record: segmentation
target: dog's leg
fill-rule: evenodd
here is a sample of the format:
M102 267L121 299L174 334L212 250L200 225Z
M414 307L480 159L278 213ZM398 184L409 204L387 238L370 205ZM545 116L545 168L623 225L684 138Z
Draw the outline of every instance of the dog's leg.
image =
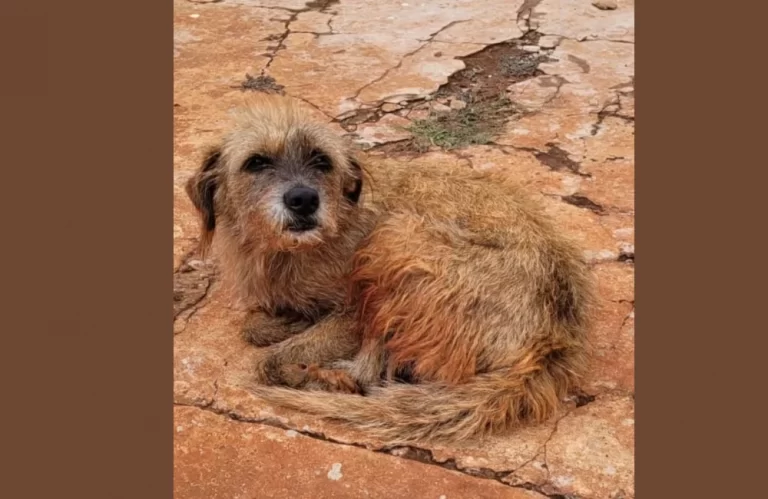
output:
M332 366L337 370L342 370L347 371L354 380L364 389L369 386L379 384L385 368L386 356L384 345L384 340L375 338L373 339L364 339L361 347L353 359L347 360L346 359L335 362Z
M261 311L249 311L242 329L243 337L249 342L258 347L266 347L283 341L308 329L312 324L309 320L295 319L289 319L269 315Z
M360 349L360 339L356 331L354 317L342 315L330 315L312 326L303 333L271 346L267 349L257 365L257 378L264 383L274 385L284 385L296 388L319 389L354 393L360 392L360 388L352 376L344 370L323 367L337 361L352 358Z

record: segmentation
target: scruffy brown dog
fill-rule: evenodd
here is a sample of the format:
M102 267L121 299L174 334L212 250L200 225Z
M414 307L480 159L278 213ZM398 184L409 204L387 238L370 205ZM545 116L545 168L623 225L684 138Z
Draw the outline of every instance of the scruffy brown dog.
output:
M499 432L523 422L538 422L549 418L583 371L586 359L588 318L592 294L588 269L578 252L526 196L502 176L455 167L417 168L362 168L339 136L310 121L293 100L264 95L243 110L235 127L208 156L199 172L190 180L186 190L203 218L202 243L206 251L216 231L222 264L251 308L244 330L247 338L258 346L269 346L256 372L262 384L253 389L259 397L281 405L345 422L393 444L423 440L454 441Z

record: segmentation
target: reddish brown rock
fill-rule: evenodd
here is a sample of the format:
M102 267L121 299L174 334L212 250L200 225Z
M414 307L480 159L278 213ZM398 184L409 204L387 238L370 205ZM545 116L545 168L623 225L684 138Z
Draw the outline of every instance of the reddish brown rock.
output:
M607 40L630 43L634 43L634 0L622 0L618 9L606 11L596 9L589 1L577 0L543 0L533 7L533 18L535 22L531 25L542 33L559 35L575 40Z
M412 134L407 130L412 121L394 114L387 114L375 123L364 123L358 126L355 132L355 141L360 144L368 147L380 144L402 140L409 138Z
M478 479L447 469L353 447L330 443L306 437L292 430L284 430L257 424L234 421L226 417L195 408L176 407L174 411L174 497L181 499L295 498L334 499L367 497L374 498L450 498L526 499L545 498L540 494L509 486L490 480Z
M618 259L620 251L618 245L610 231L601 224L601 215L596 214L587 207L578 206L564 202L560 199L547 198L545 206L546 210L549 214L563 230L565 234L572 239L584 249L584 253L588 261L595 263L614 261Z
M543 493L600 499L634 498L634 400L632 396L622 395L606 395L572 411L558 421L557 427L537 458L506 477L504 481L515 485L532 484L538 487Z
M333 32L329 23L333 20L334 14L322 12L315 10L309 10L311 11L302 12L297 15L295 20L290 25L291 32L296 33L301 32L319 34L325 34Z
M389 71L379 80L364 88L356 98L363 103L375 103L383 101L398 102L404 99L410 99L421 98L437 90L439 86L446 83L450 75L464 68L464 63L456 58L468 55L483 48L475 44L448 43L432 42L425 45L415 52L403 58L399 66Z
M588 158L585 162L586 172L590 171L589 167L594 163L602 164L614 162L634 164L634 147L635 141L634 122L614 114L606 114L602 118L598 117L591 129L589 136L584 138L585 150L584 154ZM605 109L611 109L611 113L621 113L619 106L609 106Z
M591 338L594 351L589 373L584 383L584 388L588 393L593 394L617 389L628 393L634 391L634 264L616 262L596 266L594 270L597 279L598 307Z

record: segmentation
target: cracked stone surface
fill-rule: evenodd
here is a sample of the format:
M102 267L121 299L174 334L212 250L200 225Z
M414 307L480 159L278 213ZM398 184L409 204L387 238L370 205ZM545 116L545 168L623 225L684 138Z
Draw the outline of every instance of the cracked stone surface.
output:
M174 412L175 438L174 442L175 460L175 497L208 499L212 497L331 498L391 497L398 492L417 498L462 497L481 497L491 499L533 499L546 497L538 493L509 487L494 481L480 481L461 473L351 446L329 444L300 434L295 431L239 422L198 408L177 407ZM221 475L221 469L226 469L226 475Z
M182 498L310 497L551 497L623 499L634 498L634 1L618 0L616 9L600 10L589 0L448 0L433 2L405 0L316 0L174 0L174 127L174 304L175 496ZM556 417L544 424L472 444L388 449L366 436L305 415L268 406L248 393L252 366L260 352L239 338L242 311L225 284L219 280L215 261L203 262L194 252L198 239L198 218L184 192L184 184L225 125L230 109L243 100L246 75L272 77L278 90L301 100L318 119L359 144L368 160L417 168L427 164L455 164L480 170L500 169L531 189L565 232L582 244L597 276L600 301L592 337L594 360L588 376ZM482 87L511 101L516 111L486 143L450 149L408 150L411 123L430 117L430 110L464 98ZM483 51L519 40L521 51L538 56L534 71L505 82Z

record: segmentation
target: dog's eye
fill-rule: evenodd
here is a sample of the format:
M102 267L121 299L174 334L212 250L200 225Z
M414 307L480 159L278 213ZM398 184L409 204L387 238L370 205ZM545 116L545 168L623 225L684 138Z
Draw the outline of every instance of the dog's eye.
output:
M330 158L326 155L320 151L315 150L310 153L309 167L314 168L326 173L332 170L332 164Z
M247 159L242 166L242 170L253 173L261 171L271 166L271 162L270 159L264 156L256 154Z

